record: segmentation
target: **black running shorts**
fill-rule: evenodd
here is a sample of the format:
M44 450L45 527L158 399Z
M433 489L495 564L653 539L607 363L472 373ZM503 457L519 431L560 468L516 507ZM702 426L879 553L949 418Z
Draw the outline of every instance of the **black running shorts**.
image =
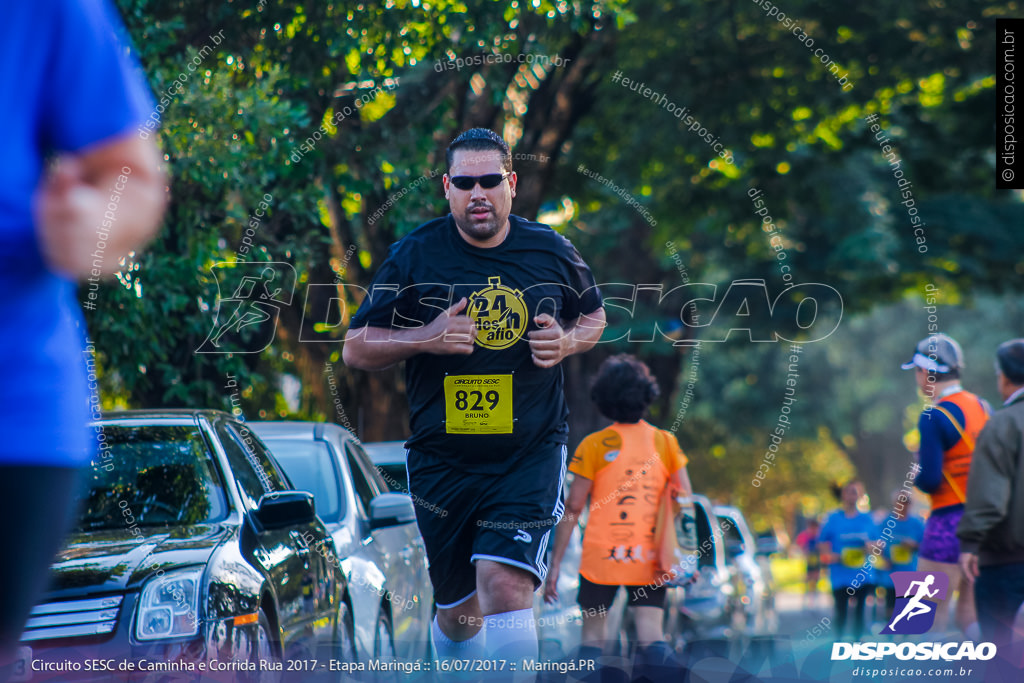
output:
M503 475L467 473L438 460L410 451L408 459L409 489L416 502L417 522L425 543L436 604L440 608L452 608L470 598L476 592L476 560L485 559L520 568L535 576L535 588L541 585L547 573L545 558L549 537L563 514L562 488L566 469L566 445L549 441Z
M583 610L606 612L611 607L620 586L599 584L593 583L580 574L579 579L580 584L577 595L577 602ZM627 590L627 607L655 607L664 608L666 597L665 585L653 585L639 586L621 586Z

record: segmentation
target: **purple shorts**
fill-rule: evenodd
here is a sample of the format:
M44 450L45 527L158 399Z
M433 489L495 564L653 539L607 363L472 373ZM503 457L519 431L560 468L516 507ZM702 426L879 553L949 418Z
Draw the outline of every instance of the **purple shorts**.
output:
M964 512L963 506L957 505L933 510L925 524L924 534L919 553L920 558L942 563L955 564L959 561L960 546L956 533L957 526Z

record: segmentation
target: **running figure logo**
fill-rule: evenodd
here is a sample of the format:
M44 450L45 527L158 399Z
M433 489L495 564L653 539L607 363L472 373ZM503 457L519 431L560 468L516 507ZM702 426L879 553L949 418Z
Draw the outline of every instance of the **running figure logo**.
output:
M891 622L882 630L880 634L922 634L928 631L933 625L938 600L945 600L948 590L948 576L940 572L893 572L891 575L896 592L897 598Z
M195 352L199 353L259 353L268 347L274 338L281 306L291 304L296 279L294 270L290 264L278 262L249 263L218 263L211 267L211 272L216 279L218 288L218 306L213 327L207 338ZM222 297L221 292L231 291L230 297Z

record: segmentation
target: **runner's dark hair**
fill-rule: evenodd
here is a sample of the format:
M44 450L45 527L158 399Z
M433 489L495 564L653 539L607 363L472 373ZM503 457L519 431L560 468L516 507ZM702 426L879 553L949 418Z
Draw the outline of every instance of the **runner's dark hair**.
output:
M459 149L470 151L481 151L494 150L499 152L501 156L501 167L506 173L512 171L512 159L509 147L502 137L496 133L486 128L472 128L457 136L449 145L446 152L446 160L449 171L454 163L454 152ZM477 173L472 175L482 175Z
M599 367L598 373L591 387L591 398L604 416L617 422L628 423L635 423L641 420L648 406L660 394L657 382L646 365L631 354L619 354L608 358Z
M847 486L854 485L859 485L863 490L863 482L858 479L854 478L842 483L836 481L830 484L831 491L837 501L842 501L842 492Z
M1024 339L1019 338L1005 342L999 346L996 353L998 366L1002 374L1012 383L1018 385L1024 384Z
M941 382L958 379L960 378L960 374L959 370L954 368L949 371L944 373L935 371L926 371L928 375L928 382L931 383Z

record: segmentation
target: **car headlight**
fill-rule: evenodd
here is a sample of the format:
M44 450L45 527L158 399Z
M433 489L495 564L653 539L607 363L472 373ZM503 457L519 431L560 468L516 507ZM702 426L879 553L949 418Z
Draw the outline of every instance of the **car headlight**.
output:
M201 567L164 573L160 573L145 584L141 594L136 625L136 637L140 640L149 640L192 636L199 633L198 602L203 569Z

